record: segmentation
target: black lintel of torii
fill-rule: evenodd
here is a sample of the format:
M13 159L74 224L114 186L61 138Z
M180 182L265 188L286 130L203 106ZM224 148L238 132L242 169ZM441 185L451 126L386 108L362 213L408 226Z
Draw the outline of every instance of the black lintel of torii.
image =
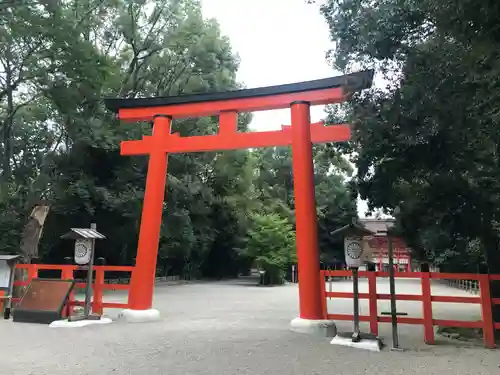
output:
M345 75L295 83L263 87L220 92L186 95L163 97L135 98L109 98L103 99L108 110L117 113L120 109L131 108L139 108L188 104L206 102L223 101L281 95L343 87L342 88L351 93L363 90L371 87L374 74L374 70L366 70Z

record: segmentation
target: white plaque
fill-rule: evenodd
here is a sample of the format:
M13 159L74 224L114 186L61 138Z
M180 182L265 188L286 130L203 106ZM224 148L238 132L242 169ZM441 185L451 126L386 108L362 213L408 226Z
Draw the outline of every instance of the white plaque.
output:
M348 267L359 267L364 265L365 260L363 256L363 243L361 238L357 237L346 237L344 240L344 245L345 257L346 263Z
M88 239L80 239L75 241L75 253L74 257L75 261L78 265L84 265L89 263L90 261L91 254L92 240Z
M10 279L12 270L7 261L5 260L0 260L0 288L10 288Z

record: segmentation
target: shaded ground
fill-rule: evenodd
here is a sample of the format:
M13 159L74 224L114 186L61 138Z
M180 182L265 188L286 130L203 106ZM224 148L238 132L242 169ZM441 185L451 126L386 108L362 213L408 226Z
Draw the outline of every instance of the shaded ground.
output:
M128 324L118 321L106 326L93 326L77 329L50 329L43 325L16 324L0 320L0 330L4 343L0 356L0 374L60 375L143 374L195 375L278 374L360 374L371 373L388 375L393 374L496 374L500 372L498 352L476 347L460 348L449 345L432 347L418 344L421 340L421 329L416 327L414 339L411 333L414 327L402 333L402 344L413 349L402 353L389 352L373 353L329 345L329 340L292 333L288 329L290 319L297 315L297 285L269 288L247 287L244 281L204 283L177 286L160 286L156 287L155 306L161 310L163 319L160 323ZM330 310L337 312L349 312L350 300L330 302ZM113 292L107 299L120 300L125 295ZM335 283L335 288L348 288L350 283Z

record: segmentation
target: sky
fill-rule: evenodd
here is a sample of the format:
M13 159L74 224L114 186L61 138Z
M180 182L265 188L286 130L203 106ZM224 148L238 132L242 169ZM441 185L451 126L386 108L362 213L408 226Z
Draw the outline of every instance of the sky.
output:
M202 0L203 9L205 18L216 18L220 25L222 33L229 37L233 49L239 56L241 61L237 79L249 88L284 84L330 77L342 74L326 63L326 53L332 46L329 36L328 26L320 13L317 5L306 4L306 0ZM255 131L279 129L283 125L290 124L290 110L276 110L255 113L250 128ZM311 121L315 122L325 118L324 106L311 107ZM358 214L364 218L367 206L365 202L358 201Z

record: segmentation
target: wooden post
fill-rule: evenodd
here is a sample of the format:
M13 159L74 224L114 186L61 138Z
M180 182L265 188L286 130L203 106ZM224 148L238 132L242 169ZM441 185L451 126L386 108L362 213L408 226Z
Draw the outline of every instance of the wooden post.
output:
M165 193L168 155L160 147L160 142L170 134L171 118L167 116L156 116L154 120L153 131L153 139L159 143L157 149L151 151L149 159L143 208L140 227L136 264L131 279L129 297L129 305L131 310L150 310L152 306L157 259Z
M495 333L492 310L492 306L489 275L487 274L481 274L479 277L480 294L481 308L483 327L483 337L484 343L486 347L491 349L495 348Z
M74 267L71 265L66 265L62 267L61 275L61 279L64 280L73 280L74 278ZM74 291L72 291L69 296L68 299L65 314L68 318L73 315L73 308L72 304L74 300Z
M320 288L322 303L322 311L323 319L327 319L328 311L325 283L325 271L321 271L320 274Z
M378 337L378 316L377 293L377 279L375 270L375 264L371 263L369 268L368 279L369 306L370 322L370 332Z
M435 343L434 329L433 327L432 304L431 289L429 269L429 264L424 262L421 266L421 272L422 274L421 278L422 300L422 305L424 325L424 339L425 343L431 345Z
M292 156L295 204L297 257L299 266L299 285L299 296L300 318L312 320L321 320L323 315L321 291L318 287L317 278L320 273L318 243L317 220L315 197L314 174L310 125L310 104L306 102L296 102L291 104L292 136Z
M95 269L96 275L94 284L92 312L95 314L102 315L103 313L103 286L105 281L104 268L103 266L96 266Z

